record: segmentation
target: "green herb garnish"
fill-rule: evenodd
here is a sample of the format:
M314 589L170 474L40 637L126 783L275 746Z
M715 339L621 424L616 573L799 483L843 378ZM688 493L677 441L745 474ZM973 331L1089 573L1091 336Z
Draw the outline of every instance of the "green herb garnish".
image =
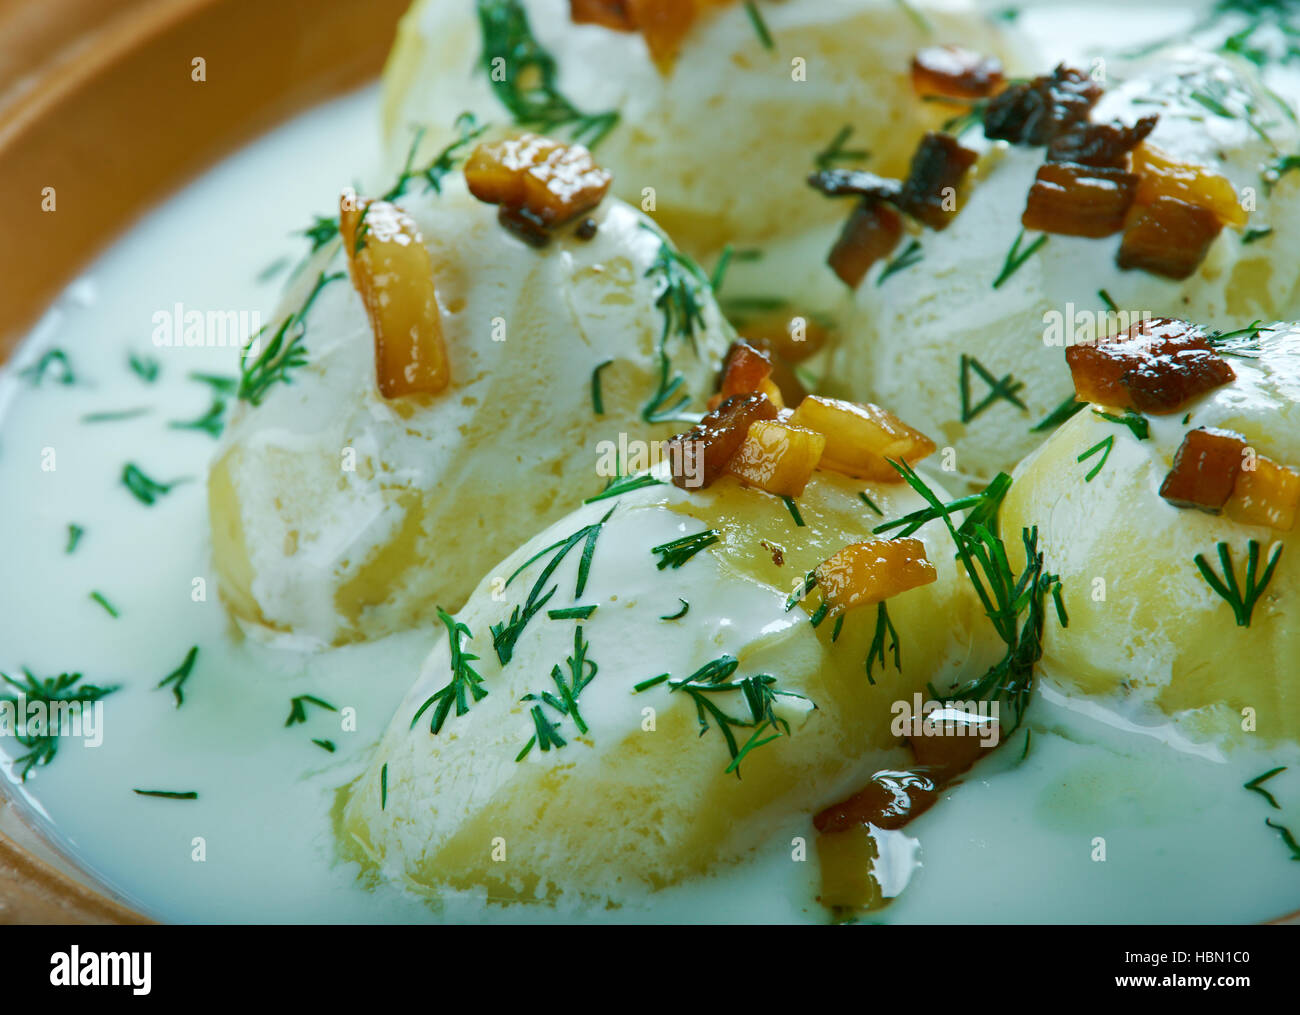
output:
M18 372L18 377L24 380L34 387L40 387L52 368L55 372L53 378L54 382L66 386L77 382L67 354L62 349L54 349L46 352L32 365Z
M1101 458L1098 462L1086 475L1086 482L1091 482L1106 464L1109 454L1113 448L1115 437L1111 434L1079 455L1075 461L1081 463L1101 451Z
M1027 407L1018 395L1025 385L1010 374L998 379L974 357L963 354L960 361L959 387L961 402L961 421L968 424L1000 399L1027 412ZM970 375L973 370L990 389L988 395L980 402L972 404Z
M774 41L757 7L755 0L745 0L744 8L763 47L769 51L774 49Z
M876 626L872 642L865 661L865 669L870 685L875 685L873 673L875 667L878 663L883 671L886 667L886 638L889 642L889 651L893 654L894 668L901 671L901 656L898 635L889 617L885 600L878 603Z
M611 479L604 490L597 494L584 500L583 504L588 504L609 498L616 497L640 488L663 484L664 480L657 478L647 472L632 476L625 476Z
M68 537L65 549L65 554L70 554L74 552L86 530L79 525L70 523L67 527L68 533Z
M870 152L865 149L848 149L843 146L854 132L853 126L845 124L837 133L828 145L814 156L813 163L818 170L827 170L835 167L839 164L857 164L869 158Z
M664 318L657 349L660 369L656 391L642 409L642 417L648 422L658 422L673 418L689 401L689 395L684 392L677 398L686 380L679 372L674 375L668 344L673 335L689 339L693 351L698 355L697 331L705 328L702 306L710 283L701 268L690 258L674 249L666 238L661 237L660 247L654 261L645 273L645 277L654 279L657 289L654 303Z
M241 352L238 398L258 406L275 383L280 382L291 383L291 372L303 366L307 361L304 341L307 329L306 317L317 296L325 286L332 282L346 277L343 271L327 275L322 270L302 307L286 317L267 344L253 360L249 361L253 346L264 332L264 327Z
M992 289L998 289L1031 257L1041 249L1047 242L1049 238L1048 234L1039 235L1022 253L1021 245L1025 237L1025 230L1022 228L1006 257L1002 268L992 285Z
M469 711L471 698L476 704L490 693L482 685L482 676L470 665L479 659L477 655L465 652L461 637L472 639L473 635L469 628L438 607L437 612L448 633L451 678L449 682L429 697L414 714L410 726L412 730L426 710L436 705L431 721L430 732L433 736L440 733L454 703L457 717L461 717Z
M556 620L572 619L581 620L588 620L597 609L597 604L578 606L548 611L548 618Z
M797 527L804 527L805 523L794 498L787 496L781 498L792 517Z
M147 506L152 506L159 499L170 491L183 480L176 480L169 483L161 483L152 479L133 463L128 463L124 466L121 481L134 497Z
M1263 788L1262 784L1282 772L1286 770L1286 766L1279 766L1260 775L1243 784L1243 788L1262 795L1274 809L1282 809L1269 791Z
M679 601L682 605L680 610L674 614L661 616L659 619L666 621L674 621L686 616L690 608L688 601L679 597Z
M194 800L198 799L198 791L192 791L146 790L136 788L132 791L138 795L148 797L178 800Z
M1257 574L1262 546L1254 538L1248 542L1248 556L1244 593L1239 585L1233 569L1229 547L1225 542L1218 542L1217 549L1223 572L1222 577L1215 573L1202 554L1196 554L1193 559L1195 565L1211 588L1231 606L1238 627L1250 627L1254 608L1270 582L1284 546L1279 543L1270 557L1262 575Z
M717 530L707 529L701 532L679 538L651 548L651 553L661 555L656 567L661 570L668 568L679 569L695 555L707 547L720 541L720 534Z
M600 377L601 371L612 363L613 359L606 359L597 365L593 370L591 376L591 398L594 415L600 416L604 414L604 409Z
M580 735L588 733L588 727L578 707L578 698L587 685L593 680L598 671L597 663L587 658L589 644L584 637L582 625L575 626L573 655L566 657L567 678L558 664L550 671L555 693L548 691L526 694L520 701L535 702L530 711L534 723L535 733L516 757L517 762L523 760L535 745L545 752L553 746L560 748L566 746L566 742L558 732L559 721L566 717L571 718ZM560 715L560 720L552 724L543 711L545 705Z
M923 252L920 242L913 239L908 244L901 254L887 262L876 280L877 287L882 286L885 281L894 274L917 264L923 259Z
M129 368L145 383L154 383L160 374L160 364L157 359L151 356L141 356L131 352L128 357Z
M200 648L196 645L191 647L180 665L156 685L156 689L161 689L171 684L175 700L176 707L181 707L184 702L183 687L191 674ZM294 716L291 711L291 721Z
M24 715L16 715L17 719L25 721L24 732L14 731L15 740L28 752L12 760L15 767L22 766L18 779L24 783L33 767L48 765L57 754L59 737L64 721L71 721L69 713L74 705L83 706L100 700L118 689L117 685L103 686L81 683L82 673L62 673L57 676L39 680L25 668L21 682L0 672L0 678L26 700L28 710L33 702L44 704L47 717L39 732L33 732ZM0 702L9 702L18 713L19 700L14 693L0 695Z
M306 706L311 705L334 712L339 711L336 707L321 698L308 694L295 696L291 700L291 709L289 715L284 724L285 728L297 724L305 724L307 720Z
M112 618L117 619L120 615L118 611L108 599L100 591L92 591L88 597L101 606Z
M552 55L534 37L524 6L519 0L476 0L483 45L481 66L496 97L509 112L516 124L544 134L552 134L566 128L573 139L594 148L618 122L619 114L614 110L591 114L580 111L558 90L558 65Z
M1088 403L1077 400L1075 395L1071 394L1046 417L1030 428L1031 432L1040 432L1057 429L1075 415L1087 407Z

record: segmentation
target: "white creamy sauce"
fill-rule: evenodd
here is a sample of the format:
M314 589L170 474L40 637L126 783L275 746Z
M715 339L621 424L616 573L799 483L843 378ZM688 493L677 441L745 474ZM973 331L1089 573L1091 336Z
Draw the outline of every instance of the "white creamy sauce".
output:
M216 442L200 431L168 429L167 422L201 417L212 394L188 372L237 373L234 348L153 348L150 338L157 310L247 308L269 319L283 277L258 283L256 272L283 257L295 263L306 245L291 234L336 202L339 185L355 180L358 153L376 152L376 91L369 90L315 110L228 160L144 219L73 284L0 374L0 555L7 577L0 591L0 670L15 676L24 665L40 677L78 670L89 683L122 685L104 701L102 746L64 739L53 762L21 782L7 761L8 791L25 801L38 825L76 862L152 917L177 921L577 920L593 914L448 901L438 913L388 887L362 887L354 865L337 861L331 813L337 789L357 776L442 630L421 630L354 647L302 656L237 638L219 603L211 562L203 475ZM898 899L872 921L1255 921L1300 909L1300 870L1265 817L1300 830L1300 750L1220 753L1183 743L1167 728L1133 728L1096 705L1041 688L1030 713L1033 740L1022 761L1023 731L891 843L904 854L919 840L919 867ZM799 815L746 865L595 916L610 921L823 921L809 816ZM1131 25L1134 42L1190 24L1187 11L1136 12L1118 4L1024 12L1019 26L1064 59L1115 38L1114 24ZM53 347L68 352L78 383L30 386L16 375ZM185 480L147 507L119 481L128 461L159 482ZM356 713L356 731L342 730L340 714L309 706L306 723L285 727L292 696L309 694ZM196 643L201 648L180 709L159 683ZM1292 766L1268 784L1282 811L1241 784L1278 764ZM127 368L128 352L156 357L162 372L150 385ZM85 423L83 414L140 408L149 413L125 421ZM141 797L136 789L198 792L197 801ZM808 862L792 862L792 839L808 839ZM69 523L86 530L74 552L65 554ZM98 590L121 614L115 619L89 596ZM0 737L0 755L21 754L12 738ZM206 580L206 601L194 601L195 579ZM327 754L312 738L332 741L338 751Z

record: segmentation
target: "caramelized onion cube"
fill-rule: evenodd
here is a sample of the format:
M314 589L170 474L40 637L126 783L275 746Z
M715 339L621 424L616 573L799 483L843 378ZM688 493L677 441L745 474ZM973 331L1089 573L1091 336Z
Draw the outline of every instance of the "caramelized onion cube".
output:
M914 55L911 66L912 85L918 95L960 99L977 99L989 97L1003 83L1004 75L1001 63L996 59L956 45L924 47Z
M1235 486L1224 508L1224 514L1238 524L1265 526L1281 531L1290 531L1294 526L1300 505L1300 472L1277 463L1263 456L1256 456L1254 469L1243 468L1237 478Z
M862 824L838 832L818 834L816 842L822 887L817 900L824 906L835 908L870 910L882 907L886 901L880 884L873 872L875 862L878 858L878 848L870 829Z
M570 0L570 19L575 24L593 24L620 31L633 31L637 28L630 9L629 0Z
M839 832L861 825L870 824L888 830L899 829L931 807L938 799L937 787L929 775L910 771L883 770L875 773L865 787L851 796L818 812L813 818L814 828L823 833Z
M770 355L742 339L732 343L728 353L718 391L724 400L734 395L760 391L763 383L769 379L772 373L772 361Z
M786 311L771 313L749 320L738 326L738 330L746 340L773 355L773 376L783 391L787 390L786 379L781 372L781 366L803 362L824 347L829 337L828 328L816 317L806 313ZM796 403L800 398L791 398Z
M661 71L666 71L675 59L686 36L693 26L703 5L696 0L627 0L627 5L632 19L643 36L652 58Z
M751 425L741 446L728 464L728 470L746 483L779 496L797 497L801 495L819 461L826 442L825 437L813 431L776 420L772 421L758 420Z
M857 288L872 264L890 254L901 237L903 229L901 216L891 208L881 203L864 201L853 212L828 256L828 264L839 278L851 288Z
M1148 142L1133 151L1132 170L1141 177L1136 200L1140 205L1152 205L1161 198L1171 198L1206 209L1214 214L1221 224L1239 228L1245 226L1249 216L1242 206L1232 182L1202 165L1180 162Z
M1174 280L1183 280L1191 276L1201 264L1222 228L1222 223L1214 211L1170 197L1160 197L1150 204L1134 203L1126 220L1123 240L1115 262L1123 270L1139 269Z
M1049 145L1047 157L1049 161L1073 163L1090 166L1120 169L1128 169L1130 153L1152 132L1158 121L1158 116L1153 114L1142 118L1132 127L1118 123L1108 124L1078 123L1053 139Z
M480 201L524 211L548 228L560 225L597 206L609 190L611 175L595 164L588 150L579 144L566 145L529 132L516 137L478 144L467 159L464 171L468 189Z
M1021 222L1027 230L1091 238L1100 238L1118 233L1124 226L1126 215L1134 199L1138 184L1137 176L1124 170L1085 166L1067 162L1046 162L1039 168L1035 182L1030 191Z
M352 191L345 189L340 201L340 231L348 258L350 277L365 307L374 338L377 386L386 400L416 394L437 394L448 386L451 376L435 289L432 262L415 222L397 206L385 201L359 202Z
M777 419L777 407L763 394L751 393L731 397L706 415L690 430L671 439L666 449L672 468L674 484L683 489L708 487L725 472L729 462L743 443L751 425L760 420Z
M909 173L897 200L897 207L936 231L945 229L958 210L956 198L965 175L978 158L975 152L961 146L951 134L931 131L925 134L918 146L910 165Z
M1186 321L1167 318L1151 318L1133 325L1125 332L1088 345L1077 345L1066 348L1066 358L1079 400L1157 415L1177 412L1195 398L1235 379L1235 374L1227 360L1217 354L1208 343L1202 329Z
M820 464L821 468L872 481L896 483L904 481L888 460L904 461L910 464L925 458L935 450L934 442L883 408L872 404L862 404L818 396L808 396L796 407L790 423L824 434L827 441Z
M1242 435L1229 431L1201 427L1187 433L1175 456L1172 468L1161 485L1160 496L1178 508L1194 508L1215 514L1220 513L1231 495L1242 467L1247 444Z
M929 584L937 579L936 570L926 557L924 543L914 538L874 539L852 544L835 553L815 569L817 584L831 610L837 613L865 605L873 605L913 588Z
M1084 71L1060 65L1049 75L1040 76L1027 83L1011 85L990 100L984 116L985 135L990 139L1034 146L1047 145L1063 132L1086 120L1093 106L1101 96L1103 89Z

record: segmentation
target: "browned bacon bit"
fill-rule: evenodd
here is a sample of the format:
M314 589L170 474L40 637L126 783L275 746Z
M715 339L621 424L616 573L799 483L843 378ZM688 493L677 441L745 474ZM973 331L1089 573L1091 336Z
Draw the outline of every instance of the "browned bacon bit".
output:
M937 801L938 793L935 784L927 775L912 772L885 770L876 773L866 787L844 800L828 807L815 815L813 821L817 831L825 833L840 831L859 825L868 824L887 830L899 829L928 809Z
M1079 400L1156 415L1170 414L1181 410L1188 402L1235 379L1235 374L1229 363L1214 351L1199 328L1185 321L1166 318L1152 318L1135 324L1125 333L1091 343L1067 347L1066 356Z
M850 196L859 196L873 200L894 202L898 200L903 184L898 180L882 177L866 171L837 168L817 171L810 174L807 180L810 186L829 197Z
M1063 132L1086 120L1093 106L1104 90L1083 71L1060 64L1051 74L1038 77L1029 82L1010 86L990 100L984 116L985 135L990 139L1034 146L1047 145Z
M861 203L850 216L828 257L828 264L840 279L851 288L856 288L871 266L878 260L887 256L893 251L902 235L903 227L901 216L891 206L868 200Z
M765 395L754 393L732 396L708 414L692 429L668 441L667 449L673 472L673 483L683 489L707 487L725 473L727 464L744 441L750 425L757 420L773 420L777 418L777 409Z
M533 247L543 248L550 242L551 234L545 223L526 209L502 205L498 209L498 223L513 235Z
M1175 280L1182 280L1191 276L1199 267L1224 224L1212 210L1169 197L1161 197L1149 205L1134 204L1126 222L1123 240L1115 262L1122 269L1140 269Z
M1098 238L1114 235L1124 228L1125 218L1137 192L1138 176L1125 170L1087 166L1064 162L1046 162L1039 168L1022 217L1022 225L1029 230L1065 235Z
M772 374L771 356L743 339L732 343L728 352L719 386L719 392L724 400L734 395L759 391Z
M1248 442L1241 435L1230 431L1206 428L1188 431L1175 456L1172 469L1163 482L1159 492L1162 498L1177 507L1198 509L1215 514L1220 514L1232 494L1243 464Z
M957 712L951 713L932 713L922 721L937 728L932 732L927 732L924 728L908 738L916 762L940 784L955 778L971 768L985 752L992 750L1000 740L997 722L989 718Z
M945 229L957 211L956 194L966 174L978 157L975 152L963 147L948 133L931 131L924 135L912 159L908 176L896 201L897 207L934 230Z
M570 0L570 17L574 24L593 24L620 31L636 31L636 22L628 0Z
M956 45L924 47L913 58L911 68L912 83L917 95L961 99L979 99L988 97L1002 85L1004 77L1002 65L998 60Z
M1153 114L1142 118L1132 127L1119 123L1107 124L1079 123L1052 140L1048 147L1047 160L1053 162L1064 162L1097 167L1124 169L1129 168L1129 154L1152 132L1159 118Z
M786 308L746 320L736 326L741 335L757 347L774 355L774 378L785 391L784 379L779 375L782 363L787 365L801 363L823 348L829 337L828 327L816 317L808 313Z

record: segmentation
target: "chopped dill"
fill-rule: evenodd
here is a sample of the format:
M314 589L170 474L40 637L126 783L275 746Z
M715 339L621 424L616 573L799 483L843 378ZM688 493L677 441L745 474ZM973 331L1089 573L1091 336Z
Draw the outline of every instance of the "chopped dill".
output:
M699 552L720 541L720 534L717 530L707 529L701 532L689 535L651 548L651 553L661 555L657 565L659 570L680 568Z
M1217 549L1223 572L1221 576L1215 573L1202 554L1196 554L1192 560L1212 590L1227 602L1233 612L1238 627L1250 627L1254 609L1270 582L1284 547L1279 542L1271 555L1262 574L1257 574L1262 548L1257 540L1251 539L1248 543L1248 555L1244 592L1239 585L1232 565L1230 552L1227 542L1218 542Z
M412 730L426 710L435 705L429 732L434 735L440 733L454 703L457 718L469 712L471 698L476 704L489 694L482 684L482 678L471 664L480 657L465 651L461 641L462 636L472 639L473 635L469 628L438 607L438 615L447 630L450 653L450 666L451 677L448 683L430 696L413 715L410 726Z
M306 319L313 303L323 288L332 282L346 277L342 271L328 275L322 271L301 308L286 317L270 340L250 362L253 349L266 329L261 330L241 352L240 366L241 374L237 391L238 398L258 406L275 383L280 382L287 384L291 382L290 372L303 366L307 362L304 341L307 329Z
M673 614L660 616L660 619L666 621L674 621L685 617L689 611L690 605L688 601L679 597L679 601L682 605L680 610Z
M184 696L183 689L193 670L199 651L199 646L195 645L190 648L180 665L157 684L155 689L162 689L170 685L175 699L175 704L178 709L184 702Z
M1018 393L1023 389L1024 383L1015 379L1011 373L999 379L994 377L992 373L974 357L963 354L960 361L959 388L961 403L961 422L969 423L999 400L1005 401L1024 411L1029 411ZM972 370L990 388L989 392L982 401L972 404L971 377Z
M605 499L616 497L640 488L663 484L664 480L655 477L648 472L637 475L619 477L610 480L605 489L593 496L584 500L585 505Z
M145 383L154 383L158 378L160 371L160 364L157 359L151 356L142 356L131 352L128 356L128 367Z
M618 122L619 114L614 110L598 113L585 113L576 108L558 89L558 67L554 56L540 44L533 34L524 5L518 0L476 0L483 45L481 65L495 96L510 113L517 125L548 135L562 128L567 129L573 139L594 148Z
M385 810L388 790L388 763L386 762L381 766L380 779L381 810Z
M805 523L800 512L795 499L789 496L782 496L782 499L787 509L791 515L797 527L804 527Z
M139 796L177 800L198 800L198 791L145 790L136 788L132 791Z
M876 280L876 286L880 287L888 278L897 273L915 265L921 261L924 255L921 245L918 240L912 239L901 254L887 262Z
M767 26L758 9L755 0L745 0L744 7L747 15L753 26L763 48L769 50L774 50L774 41Z
M1143 441L1149 439L1150 433L1148 420L1142 415L1131 410L1127 410L1121 417L1102 410L1094 409L1093 412L1102 420L1127 427L1138 441Z
M578 624L575 628L573 654L566 657L567 677L558 664L552 668L551 677L555 692L547 691L526 694L520 702L535 702L530 711L534 724L535 733L515 758L516 762L523 760L535 745L545 752L552 746L559 748L566 746L566 742L558 732L559 723L566 717L572 720L580 735L589 733L588 727L579 709L578 700L582 692L596 676L599 666L586 656L590 646L584 635L582 626ZM559 718L555 723L549 722L542 707L548 707L558 714Z
M89 593L89 598L101 606L112 618L116 619L120 616L119 612L109 600L100 592L96 590Z
M1104 468L1114 444L1115 434L1110 434L1095 445L1086 450L1077 457L1076 461L1082 463L1101 451L1101 458L1086 475L1085 480L1090 483L1100 472Z
M1048 234L1044 233L1037 237L1028 247L1021 251L1021 245L1025 237L1025 231L1022 227L1004 261L1003 267L992 285L993 290L999 289L1023 264L1046 244L1049 238Z
M327 739L312 738L312 743L320 747L329 753L333 753L336 751L336 747L334 743Z
M65 549L65 554L70 554L74 552L85 532L83 527L74 523L69 523L67 527L68 537Z
M874 686L875 682L873 674L875 667L878 663L883 672L886 667L886 638L889 642L889 651L892 655L895 669L901 671L901 652L897 633L889 617L885 600L878 603L877 619L873 639L864 664L869 684Z
M880 517L885 516L883 512L866 492L859 492L858 497Z
M306 706L311 705L333 712L338 712L337 707L313 695L308 694L291 697L291 707L289 715L284 724L285 728L297 724L305 724L307 720Z
M547 582L569 552L580 543L584 544L579 563L574 595L575 599L580 598L586 586L597 541L603 526L613 513L613 507L598 522L582 527L570 536L545 547L522 564L506 581L506 588L528 567L547 554L552 554L551 559L539 574L522 607L514 606L508 619L491 626L493 645L500 663L504 666L511 660L516 642L529 622L545 605L558 589L558 584L543 592Z
M1286 766L1278 766L1254 778L1243 784L1243 788L1249 791L1257 793L1264 797L1274 809L1282 809L1269 791L1263 788L1262 784L1277 775L1286 770Z
M1280 824L1274 823L1271 819L1265 818L1265 824L1276 831L1284 843L1291 853L1291 859L1294 861L1300 861L1300 842L1297 842L1295 836L1289 828Z
M21 682L0 671L0 678L26 700L28 707L34 702L43 702L50 717L43 723L29 723L23 713L18 714L19 723L12 734L27 753L12 759L16 770L20 765L19 779L23 782L34 767L47 765L56 757L63 722L68 719L67 711L59 703L74 703L82 706L99 701L118 689L117 685L105 686L83 683L81 673L61 673L55 677L38 679L25 668ZM0 694L0 702L9 702L17 713L19 702L14 692Z
M852 165L863 162L871 156L867 149L850 149L843 147L855 130L853 126L846 124L837 133L828 145L814 156L813 163L818 170L826 170L834 168L840 164Z
M589 619L597 609L597 604L552 610L548 610L548 619L561 620L568 619L585 620Z
M46 352L32 365L18 372L17 376L25 381L33 387L41 387L52 368L55 372L52 378L55 383L67 386L77 382L69 358L62 349L53 349Z
M1074 416L1087 407L1088 403L1077 400L1075 395L1071 394L1047 416L1030 428L1030 432L1040 432L1057 429Z
M686 379L679 373L674 374L668 344L671 337L676 336L688 339L693 350L698 354L697 331L704 329L703 302L709 287L708 279L693 259L674 249L667 239L660 236L661 241L656 257L645 273L645 277L654 279L657 289L654 303L664 318L657 348L660 369L656 391L642 409L643 420L653 423L671 419L689 403L689 395L682 390Z
M590 382L593 413L598 416L604 415L604 408L600 376L601 371L613 363L613 359L606 359L600 363L593 369Z
M121 481L132 495L146 506L153 506L159 498L168 493L183 480L176 480L169 483L161 483L152 479L133 463L127 463L122 470Z
M94 424L124 421L138 418L152 411L146 407L135 408L115 411L108 411L84 414L80 418L80 422L84 424Z
M1119 308L1106 289L1099 289L1097 293L1098 297L1103 303L1107 310L1112 313L1117 313Z

